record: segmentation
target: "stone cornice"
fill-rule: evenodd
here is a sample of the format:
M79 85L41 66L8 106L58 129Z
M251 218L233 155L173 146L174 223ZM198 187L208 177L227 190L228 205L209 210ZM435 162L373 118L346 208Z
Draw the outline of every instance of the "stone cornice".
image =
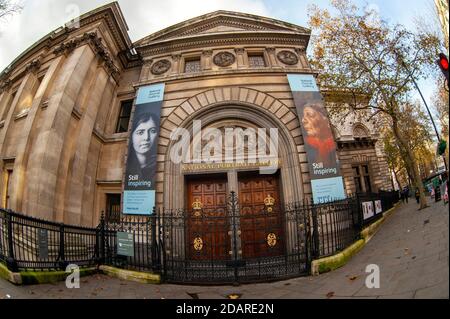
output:
M0 94L4 92L5 91L9 90L11 88L12 82L10 79L6 79L5 81L0 82Z
M199 49L207 47L233 46L252 45L268 45L272 46L276 45L301 47L306 49L309 39L308 37L302 37L297 34L291 33L282 33L278 32L274 33L269 33L265 32L259 33L238 32L231 34L210 34L192 37L188 37L155 43L151 45L135 48L144 57L158 55L166 53L183 51L191 49Z
M5 92L3 91L9 90L13 82L22 77L26 74L29 73L37 73L39 70L41 66L41 57L37 57L39 58L33 60L24 66L22 70L18 73L14 75L14 78L6 78L9 74L9 72L4 74L3 77L5 80L0 81L0 93Z
M236 29L258 31L268 30L285 31L291 31L300 34L310 34L311 30L293 24L278 20L255 15L228 11L220 10L187 20L152 34L134 43L137 47L147 45L160 40L168 39L174 36L181 37L202 33L208 30L222 25Z
M242 69L222 69L218 71L214 71L210 70L196 73L184 73L172 75L164 76L159 76L149 80L145 80L140 82L135 82L131 84L136 88L140 86L153 84L163 82L167 83L171 81L202 78L202 77L209 78L216 76L242 75L249 74L275 74L286 75L286 70L278 68L271 68L267 67L258 69L254 68ZM310 74L316 74L310 69L289 69L289 73Z
M360 139L345 141L337 141L338 147L340 150L347 149L358 149L370 147L374 147L377 141L376 139L368 138L362 138L364 139Z
M114 40L120 51L124 51L129 49L132 45L131 41L128 36L127 32L128 28L125 21L123 18L119 8L115 5L107 5L105 6L90 12L85 15L80 17L80 26L82 27L98 21L104 19L107 25L109 30L112 34Z
M32 61L25 67L25 71L26 73L30 72L34 73L38 72L41 66L41 59L39 58Z
M79 19L80 27L82 28L99 21L103 19L119 51L124 53L120 54L122 63L126 67L139 65L139 57L129 53L132 43L127 33L128 28L121 12L119 5L115 2L106 5L82 15ZM66 40L70 37L71 33L79 30L79 28L72 27L73 23L69 23L65 26L59 28L51 32L36 42L16 58L0 75L0 81L10 76L11 73L21 67L23 62L25 62L39 52L52 49L55 45L60 46L61 42Z
M155 39L158 40L163 40L188 36L190 36L203 33L209 29L212 29L221 25L226 26L237 28L250 31L258 31L277 30L276 28L265 25L252 23L248 23L243 22L238 19L229 18L223 21L220 17L216 17L216 18L208 23L202 24L196 27L188 26L185 27L184 30L177 30L170 33L161 37ZM145 43L151 43L150 41Z
M81 36L70 40L64 43L62 43L54 49L53 53L56 55L64 54L67 55L71 53L76 48L86 44L90 45L93 50L96 54L101 60L107 71L116 81L118 81L120 74L119 68L115 65L108 50L104 44L103 46L102 40L97 34L96 32L92 32L88 33L85 33Z

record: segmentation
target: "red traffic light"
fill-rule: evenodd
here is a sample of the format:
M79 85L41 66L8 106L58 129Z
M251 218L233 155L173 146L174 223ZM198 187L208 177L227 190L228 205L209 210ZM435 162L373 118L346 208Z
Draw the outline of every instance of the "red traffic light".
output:
M448 59L445 54L441 53L439 55L439 65L443 70L444 71L448 71L449 67L449 64Z

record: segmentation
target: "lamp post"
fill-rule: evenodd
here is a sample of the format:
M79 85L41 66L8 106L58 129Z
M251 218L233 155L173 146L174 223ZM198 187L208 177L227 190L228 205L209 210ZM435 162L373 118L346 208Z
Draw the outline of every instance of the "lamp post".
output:
M438 144L441 143L441 139L434 121L431 113L424 97L418 85L409 69L404 61L402 57L398 52L394 50L395 54L397 55L398 59L407 72L413 83L419 93L426 108L435 131L438 140ZM443 158L443 159L445 167L445 171L447 171L447 165L445 155L444 153Z

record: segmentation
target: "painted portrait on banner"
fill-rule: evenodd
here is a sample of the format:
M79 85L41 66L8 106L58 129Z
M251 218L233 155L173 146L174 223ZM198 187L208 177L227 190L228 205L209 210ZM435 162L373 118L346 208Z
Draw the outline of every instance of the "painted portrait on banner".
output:
M342 177L340 173L340 166L337 155L337 147L322 95L317 86L314 76L310 74L288 74L288 79L292 92L303 135L304 145L308 160L309 171L311 179L313 198L315 202L325 202L345 198L345 194Z
M337 171L336 145L328 118L324 108L322 102L318 100L313 100L305 104L300 109L301 123L303 126L306 133L304 137L305 145L310 148L311 156L313 160L312 164L313 168L319 169L328 168L336 168L336 175Z

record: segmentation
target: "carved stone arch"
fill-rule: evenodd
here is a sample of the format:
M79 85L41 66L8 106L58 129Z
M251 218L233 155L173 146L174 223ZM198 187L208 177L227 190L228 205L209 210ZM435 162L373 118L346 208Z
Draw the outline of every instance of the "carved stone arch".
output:
M290 130L286 126L277 116L266 108L253 104L231 100L212 103L201 108L186 117L177 127L183 128L187 130L192 134L193 120L202 120L202 128L221 120L235 118L250 122L261 128L278 128L279 136L279 156L281 160L280 170L281 172L281 185L283 197L286 202L299 201L304 196L302 173L296 144ZM170 156L170 150L177 141L169 141L164 159L165 176L164 185L164 197L163 201L164 207L171 209L183 208L184 204L184 176L181 169L181 164L176 164L171 161Z
M172 111L167 118L162 121L161 126L163 129L170 131L175 127L179 126L181 122L191 114L205 107L222 103L234 103L259 107L271 113L275 117L279 119L284 125L288 127L294 137L298 137L301 135L300 128L300 123L296 114L286 105L269 94L254 89L243 87L225 87L207 90L196 95L190 98ZM169 138L169 134L166 131L161 133L164 138ZM296 139L296 144L301 146L300 139Z
M353 127L352 133L354 138L357 139L368 138L370 137L370 133L369 130L364 124L360 123L355 123Z

